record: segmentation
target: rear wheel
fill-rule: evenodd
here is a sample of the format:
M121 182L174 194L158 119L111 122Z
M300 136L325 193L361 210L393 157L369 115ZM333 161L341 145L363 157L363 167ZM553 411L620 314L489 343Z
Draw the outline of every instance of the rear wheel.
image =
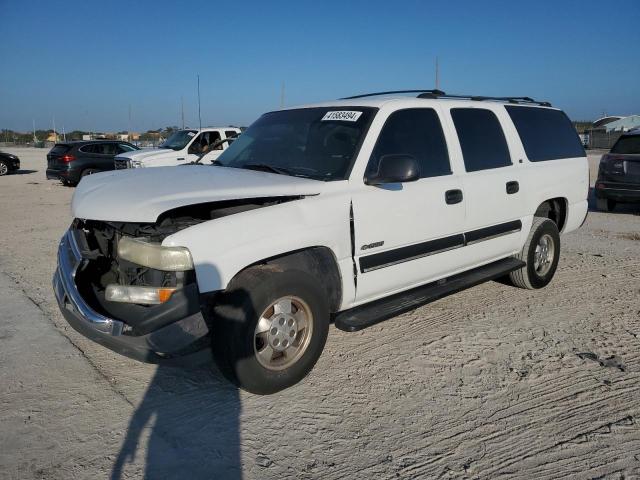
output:
M610 212L614 210L616 205L616 201L614 200L603 198L598 198L597 201L597 206L598 210L602 211L606 211Z
M8 175L9 171L9 169L8 164L4 161L0 160L0 176Z
M82 171L81 176L81 178L84 178L86 176L101 172L97 169L93 169L89 168Z
M539 217L535 217L528 237L522 250L516 257L525 262L526 266L509 274L511 282L516 286L527 289L536 289L543 288L551 281L556 271L560 252L560 239L557 225L550 219Z
M223 374L239 387L256 394L267 394L276 392L291 386L298 382L310 372L322 352L327 337L329 324L329 308L325 292L314 277L303 271L287 271L271 270L266 267L255 267L247 270L238 275L212 309L213 349L215 360Z

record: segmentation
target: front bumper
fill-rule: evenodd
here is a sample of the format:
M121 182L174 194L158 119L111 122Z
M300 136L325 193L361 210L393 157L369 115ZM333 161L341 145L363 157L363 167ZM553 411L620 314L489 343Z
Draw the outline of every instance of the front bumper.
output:
M77 331L86 337L118 353L137 360L149 363L161 363L200 364L210 360L209 343L209 330L201 312L184 317L144 335L131 335L132 329L123 321L105 316L95 311L82 297L75 283L76 273L86 260L83 258L81 244L74 230L69 230L62 238L58 252L58 267L53 278L53 288L61 312L69 324Z

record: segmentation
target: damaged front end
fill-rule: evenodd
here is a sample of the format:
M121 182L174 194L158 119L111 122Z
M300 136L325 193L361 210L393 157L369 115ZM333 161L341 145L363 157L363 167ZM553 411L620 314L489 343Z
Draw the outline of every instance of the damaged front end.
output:
M58 254L58 265L53 282L60 309L71 326L87 337L117 352L136 359L153 363L180 358L201 361L208 360L209 328L202 313L204 304L211 302L214 294L200 295L190 253L184 247L162 247L162 242L167 236L194 225L221 217L287 201L294 197L280 197L276 199L255 199L217 202L177 208L164 213L153 223L114 222L76 219L61 241Z

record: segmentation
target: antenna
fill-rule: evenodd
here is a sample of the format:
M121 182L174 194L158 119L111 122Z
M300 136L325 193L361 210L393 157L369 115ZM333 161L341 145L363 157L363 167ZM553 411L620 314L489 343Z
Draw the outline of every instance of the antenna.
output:
M185 129L184 112L184 105L183 96L181 96L181 117L182 127L183 131Z
M201 116L200 97L200 85L199 74L197 74L197 82L198 102L198 107L199 125L199 129L201 132L202 127Z
M435 61L435 89L438 90L440 89L439 83L439 65L438 56L436 56Z
M285 98L285 85L284 80L281 84L281 90L280 103L280 107L281 109L284 108Z

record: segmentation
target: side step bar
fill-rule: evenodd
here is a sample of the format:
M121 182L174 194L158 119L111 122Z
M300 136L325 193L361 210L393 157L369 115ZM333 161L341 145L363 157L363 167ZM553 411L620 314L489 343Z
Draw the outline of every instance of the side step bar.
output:
M526 265L523 261L513 258L507 258L462 273L375 301L337 313L334 318L335 325L338 329L349 332L358 331L446 296L477 285L481 283L501 277Z

